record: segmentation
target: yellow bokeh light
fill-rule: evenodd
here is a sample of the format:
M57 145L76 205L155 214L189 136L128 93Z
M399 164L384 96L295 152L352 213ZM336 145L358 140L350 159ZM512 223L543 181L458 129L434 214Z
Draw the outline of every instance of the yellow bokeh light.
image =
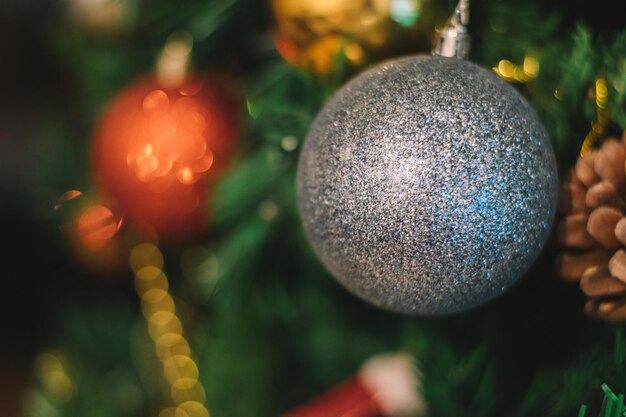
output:
M269 200L265 200L259 205L258 210L259 215L263 220L267 221L271 221L275 219L279 213L279 209L275 202Z
M175 417L209 417L210 415L207 409L200 403L196 401L187 401L180 404L176 409Z
M595 84L596 98L596 104L599 109L604 109L606 105L606 101L608 93L608 90L605 78L598 77Z
M163 408L160 412L159 417L206 417L210 415L203 404L207 397L203 386L199 381L199 369L194 360L190 357L191 351L188 343L183 334L182 324L176 313L175 303L168 291L169 287L167 277L163 271L163 255L156 246L149 244L142 244L136 246L132 251L130 259L131 266L135 272L135 284L136 290L141 299L141 308L148 325L148 332L154 343L157 356L162 361L163 373L170 386L170 393L173 401L178 407Z
M136 273L142 268L146 266L152 266L158 268L160 271L163 267L163 256L160 250L155 245L147 243L143 243L135 246L131 251L130 260L131 266L134 272Z
M514 74L515 68L515 67L511 62L511 61L505 59L501 59L499 63L497 68L500 75L501 75L506 78L512 78Z
M189 356L181 355L174 355L164 362L164 372L167 379L173 385L178 379L192 379L197 381L199 377L199 371L196 364Z
M150 336L153 340L157 340L165 334L173 333L182 334L182 324L176 315L170 312L164 311L160 311L151 315L148 321L148 328Z
M355 43L349 43L345 48L344 52L347 59L354 63L359 64L363 62L364 58L364 54L363 50L359 44Z
M536 77L539 73L540 68L540 64L538 59L532 55L526 55L524 59L523 66L523 70L527 77L532 79Z
M175 313L175 305L173 300L171 296L166 292L166 296L157 302L153 303L147 302L142 299L142 303L141 307L142 313L146 319L151 319L152 315L158 312L164 312ZM156 291L155 289L149 291L145 293Z
M538 59L531 54L527 54L524 58L522 65L516 65L509 60L505 59L500 60L497 66L492 68L494 72L502 78L508 81L527 82L537 77L540 69L540 64Z
M56 356L50 353L43 353L36 358L35 363L35 371L45 391L50 395L64 401L70 400L73 394L74 388L73 384L66 371L60 359Z
M66 401L70 400L73 394L73 385L71 381L67 375L62 371L54 371L45 375L44 379L42 381L43 386L45 391L46 391L51 395L63 400Z
M50 353L41 353L35 361L35 367L36 373L40 376L46 373L57 370L62 369L62 364L58 358L54 355Z
M583 156L588 150L592 149L596 142L605 132L608 121L608 117L605 110L608 91L606 80L602 77L598 77L595 82L595 90L594 90L596 101L596 117L591 124L591 129L585 138L581 147L580 156Z
M154 304L160 302L169 296L168 292L160 288L153 288L144 292L141 297L143 303L144 302Z
M149 321L149 325L161 328L167 327L170 323L179 321L174 313L165 311L158 311L150 317Z
M182 334L178 333L165 333L155 340L156 347L161 347L169 351L175 346L179 344L184 340ZM186 352L185 355L188 356L189 352ZM178 353L181 354L183 353Z
M185 338L182 336L178 342L171 346L167 346L167 338L174 338L173 334L165 334L156 340L156 352L159 359L164 362L173 356L179 355L186 356L190 356L191 353L189 345ZM159 343L162 338L165 343Z
M189 401L194 401L202 403L206 402L206 394L203 387L197 380L190 378L181 378L174 382L171 387L171 396L174 401L175 402L180 404Z
M513 79L517 81L524 82L528 81L530 79L526 74L522 68L518 66L517 65L514 69L514 74Z
M144 293L150 290L156 289L160 289L167 291L169 286L167 278L163 272L158 268L151 266L146 266L137 272L136 276L135 285L136 290L141 297Z
M169 407L161 410L159 414L159 417L175 417L176 415L176 408L174 407Z
M287 136L282 139L281 144L282 149L286 151L286 152L290 152L296 149L298 145L298 140L296 137L292 136Z
M194 387L198 385L198 380L193 378L181 378L173 382L171 386L177 388L175 389L184 390L190 390L194 388Z

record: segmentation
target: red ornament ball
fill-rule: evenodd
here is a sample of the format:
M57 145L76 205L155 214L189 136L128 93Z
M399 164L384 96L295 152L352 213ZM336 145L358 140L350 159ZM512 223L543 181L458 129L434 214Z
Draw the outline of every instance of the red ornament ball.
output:
M153 236L166 241L181 241L198 237L206 230L211 189L217 177L233 158L237 146L241 116L241 104L230 83L221 77L214 76L189 76L179 88L163 88L154 77L148 77L132 85L115 98L106 110L96 128L92 145L92 165L94 179L110 200L112 207L123 215L126 223L143 235Z

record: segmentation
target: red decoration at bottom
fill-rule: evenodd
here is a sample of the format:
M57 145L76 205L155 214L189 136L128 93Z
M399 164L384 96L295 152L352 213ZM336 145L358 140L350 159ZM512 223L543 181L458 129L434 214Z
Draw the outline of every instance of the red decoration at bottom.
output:
M421 417L426 413L426 407L421 392L420 374L414 360L410 355L403 353L379 354L366 361L355 376L348 379L313 400L286 413L281 417Z
M340 384L316 399L284 415L283 417L384 417L373 395L360 381L358 377L354 377Z

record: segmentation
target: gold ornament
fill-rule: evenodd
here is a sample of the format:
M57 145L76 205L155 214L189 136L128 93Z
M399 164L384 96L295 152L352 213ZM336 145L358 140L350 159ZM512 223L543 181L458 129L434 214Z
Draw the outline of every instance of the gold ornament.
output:
M435 24L444 22L446 9L443 0L271 0L274 17L274 34L275 44L280 54L294 66L308 69L321 76L328 75L332 72L337 59L343 53L348 64L356 69L388 57L406 53L426 52L430 50Z
M78 25L90 32L104 36L111 36L120 35L126 33L134 28L137 22L137 17L139 4L139 0L68 0L68 7L67 11L70 18Z

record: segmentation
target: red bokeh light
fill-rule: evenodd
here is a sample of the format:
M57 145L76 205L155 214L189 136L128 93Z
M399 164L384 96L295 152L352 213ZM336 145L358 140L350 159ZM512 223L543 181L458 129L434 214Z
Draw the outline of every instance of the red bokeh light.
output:
M154 77L144 79L124 90L108 107L95 131L92 150L92 166L95 180L107 195L116 211L120 212L136 231L168 241L186 240L199 236L206 229L209 212L208 201L211 185L232 159L237 146L240 120L240 103L231 88L232 84L217 76L204 77L192 76L180 87L173 89L162 88Z

